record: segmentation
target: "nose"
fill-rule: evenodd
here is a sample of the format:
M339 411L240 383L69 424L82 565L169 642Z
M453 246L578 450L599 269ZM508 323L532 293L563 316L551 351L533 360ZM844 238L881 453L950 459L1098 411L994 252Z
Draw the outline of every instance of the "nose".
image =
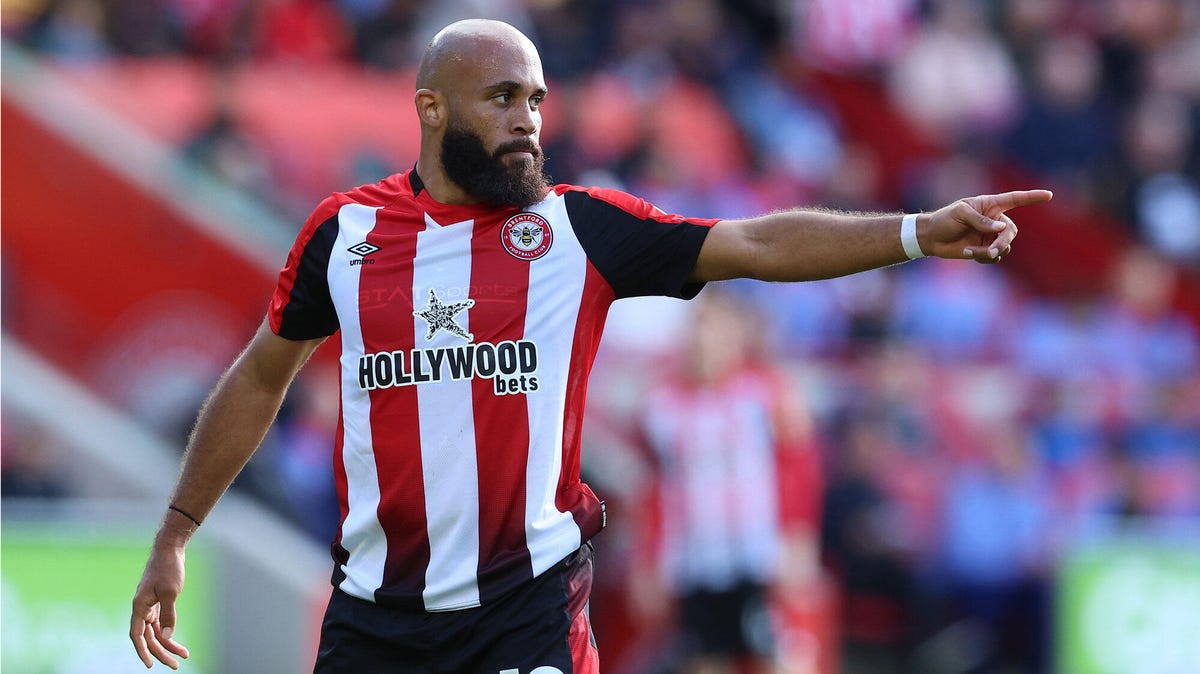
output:
M534 107L530 103L522 105L513 106L514 111L510 123L510 129L514 134L524 136L536 136L540 128L541 118L541 113Z

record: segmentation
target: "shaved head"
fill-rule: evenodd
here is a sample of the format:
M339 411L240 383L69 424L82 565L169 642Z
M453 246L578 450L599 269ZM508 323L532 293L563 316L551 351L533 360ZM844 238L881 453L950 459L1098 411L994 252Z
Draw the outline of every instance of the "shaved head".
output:
M532 41L512 25L501 21L486 19L468 19L453 23L438 32L427 45L418 70L416 85L418 89L443 89L456 79L464 67L494 64L497 59L511 58L515 55L522 59L532 57L540 71L540 60Z
M547 93L540 57L531 40L510 24L493 20L472 19L453 23L436 34L427 47L419 68L415 101L422 128L422 146L417 168L431 194L458 204L484 201L507 206L526 206L542 199L549 188L540 145L541 114L539 108Z

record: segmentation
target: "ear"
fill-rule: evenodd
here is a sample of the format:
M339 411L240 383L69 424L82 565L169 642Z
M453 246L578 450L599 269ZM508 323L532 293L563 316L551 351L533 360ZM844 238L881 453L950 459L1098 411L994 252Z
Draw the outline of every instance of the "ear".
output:
M444 97L439 91L423 88L416 91L414 101L419 120L423 125L438 128L444 124L446 116L446 106Z

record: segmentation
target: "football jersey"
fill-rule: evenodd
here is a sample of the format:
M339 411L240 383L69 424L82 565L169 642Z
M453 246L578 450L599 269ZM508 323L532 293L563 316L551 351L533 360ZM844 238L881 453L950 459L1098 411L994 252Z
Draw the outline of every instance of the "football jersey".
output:
M596 534L604 525L603 504L580 478L581 430L587 380L610 303L620 297L654 294L691 298L703 285L687 281L712 221L668 215L644 201L615 190L558 185L529 208L441 204L429 196L414 169L324 200L307 220L288 257L269 307L270 328L285 339L306 340L340 333L341 410L333 459L342 519L332 547L335 585L351 595L380 603L435 611L477 607L550 568Z
M659 530L656 555L662 576L678 591L725 591L740 581L772 582L780 549L783 518L778 487L782 477L780 463L784 441L777 431L783 393L778 376L757 368L745 368L703 387L681 377L659 383L645 402L642 421L645 440L654 454L658 468Z

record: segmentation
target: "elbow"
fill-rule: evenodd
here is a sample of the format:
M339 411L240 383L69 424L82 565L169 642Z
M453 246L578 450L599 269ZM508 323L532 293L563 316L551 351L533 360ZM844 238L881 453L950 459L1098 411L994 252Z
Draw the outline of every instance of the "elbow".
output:
M769 218L761 218L748 222L741 239L741 267L739 276L769 282L792 282L818 280L826 277L813 267L812 261L806 253L790 243L792 238L779 235L779 223Z
M779 224L768 217L737 221L726 221L718 225L721 229L712 231L702 251L693 275L694 280L714 281L743 278L765 281L802 281L826 278L813 264L812 256L796 249L791 237L780 235Z
M777 242L772 241L770 237L766 236L761 227L746 227L740 240L740 249L733 265L735 278L747 278L764 281L784 281L789 280L785 261L786 257Z

